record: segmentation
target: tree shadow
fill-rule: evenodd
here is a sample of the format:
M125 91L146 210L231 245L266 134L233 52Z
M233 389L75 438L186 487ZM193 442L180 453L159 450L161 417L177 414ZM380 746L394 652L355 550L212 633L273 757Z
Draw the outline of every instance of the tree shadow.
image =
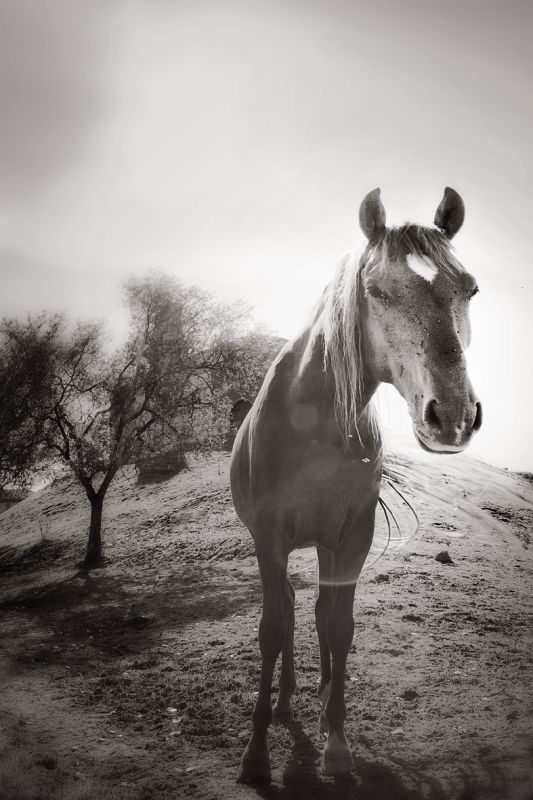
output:
M25 587L0 602L0 612L18 612L35 618L43 635L24 642L16 661L29 664L78 663L86 657L88 648L100 658L111 659L140 652L156 646L161 630L171 631L179 629L192 621L219 620L239 611L248 610L250 602L250 581L239 588L223 586L228 573L214 565L193 566L181 565L165 580L154 583L150 580L126 582L121 575L102 570L90 571L81 570L65 578L59 578L37 586Z
M11 575L15 576L32 572L55 564L72 550L72 542L68 540L53 540L44 538L21 551L20 547L8 546L0 548L0 575L5 579Z

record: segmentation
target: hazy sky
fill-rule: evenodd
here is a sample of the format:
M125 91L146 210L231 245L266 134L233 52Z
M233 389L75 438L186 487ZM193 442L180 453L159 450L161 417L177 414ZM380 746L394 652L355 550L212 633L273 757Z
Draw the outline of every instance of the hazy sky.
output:
M173 1L169 0L0 0L0 87L2 106L0 165L0 315L64 308L74 317L106 316L118 336L124 328L124 311L119 307L120 283L128 275L156 266L227 299L244 297L255 306L257 318L287 338L296 333L334 269L338 257L361 238L356 222L358 205L366 192L379 184L390 222L431 222L445 184L455 187L464 197L468 217L456 243L458 255L478 279L482 291L473 301L473 341L469 359L473 382L485 406L485 423L470 453L510 468L533 469L531 228L532 223L531 97L533 4L528 0L439 2L328 0ZM407 427L398 402L391 399L381 402L385 418L395 426Z

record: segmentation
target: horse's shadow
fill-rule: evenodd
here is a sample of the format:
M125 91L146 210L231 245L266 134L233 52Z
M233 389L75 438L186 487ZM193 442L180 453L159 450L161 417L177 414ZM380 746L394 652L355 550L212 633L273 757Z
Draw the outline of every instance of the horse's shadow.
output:
M280 781L274 770L272 782L253 786L258 795L266 800L447 800L448 797L436 780L423 776L424 792L407 786L399 771L378 761L359 757L355 758L357 778L353 774L342 778L328 778L320 773L320 753L299 722L293 721L286 726L294 741L290 759L283 772ZM462 800L472 800L477 794L468 792L460 795ZM415 780L422 776L412 775Z

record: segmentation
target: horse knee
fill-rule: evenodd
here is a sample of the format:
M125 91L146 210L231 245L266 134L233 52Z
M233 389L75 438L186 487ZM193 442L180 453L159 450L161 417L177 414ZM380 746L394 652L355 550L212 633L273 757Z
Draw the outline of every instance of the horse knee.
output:
M342 654L348 651L353 639L355 625L354 624L353 613L351 610L347 613L337 615L333 614L328 618L327 629L327 639L329 648L333 657L338 653Z
M293 587L288 583L288 590L286 595L285 595L283 608L284 612L285 620L288 625L294 625L294 617L295 595Z
M319 594L315 604L315 620L317 629L324 627L326 623L331 610L331 604L330 597L325 595L322 591Z
M269 614L264 612L259 625L259 644L261 653L264 658L277 658L282 649L286 630L286 622L283 614Z

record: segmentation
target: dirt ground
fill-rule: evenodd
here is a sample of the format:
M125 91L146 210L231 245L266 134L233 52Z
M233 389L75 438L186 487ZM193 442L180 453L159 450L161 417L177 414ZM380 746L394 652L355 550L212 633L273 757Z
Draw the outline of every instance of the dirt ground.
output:
M234 514L228 486L228 455L219 454L194 463L191 470L160 484L136 486L134 473L125 473L111 489L104 514L107 567L85 575L75 568L83 554L89 512L77 488L62 481L25 501L0 517L0 800L153 800L187 797L196 800L353 800L525 800L533 797L531 650L533 488L529 480L459 457L447 459L403 456L392 460L391 475L418 513L421 528L402 548L394 540L383 556L364 570L356 595L356 626L346 687L347 731L358 771L349 779L338 781L320 775L317 685L319 670L313 606L316 595L316 560L313 550L292 555L290 569L296 592L296 657L298 688L294 701L295 723L271 727L272 784L252 787L236 783L241 752L248 737L259 668L257 633L261 602L260 584L251 539ZM414 515L387 481L382 492L405 537L415 532ZM386 540L383 516L376 540L376 554ZM435 560L445 550L453 563Z

